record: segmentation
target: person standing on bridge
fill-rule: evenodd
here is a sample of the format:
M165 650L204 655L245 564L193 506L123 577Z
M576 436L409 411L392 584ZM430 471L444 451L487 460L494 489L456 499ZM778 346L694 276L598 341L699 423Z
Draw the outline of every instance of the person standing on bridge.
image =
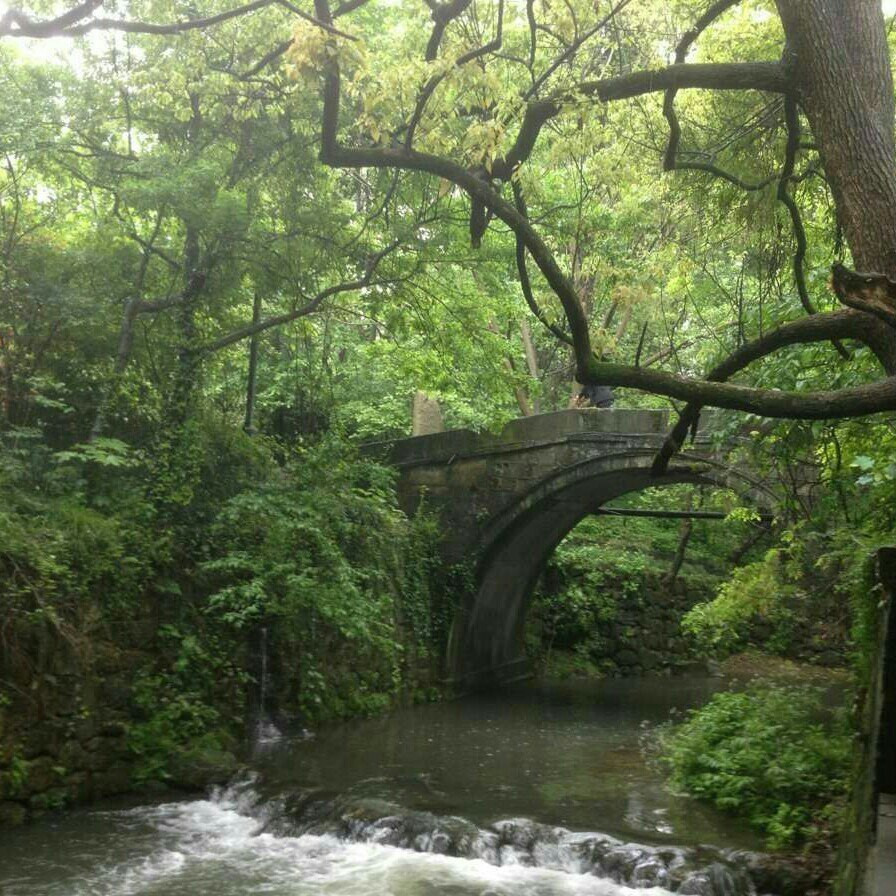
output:
M612 408L614 401L613 391L609 386L592 384L586 384L579 393L577 401L578 407L585 407L589 405L596 408Z

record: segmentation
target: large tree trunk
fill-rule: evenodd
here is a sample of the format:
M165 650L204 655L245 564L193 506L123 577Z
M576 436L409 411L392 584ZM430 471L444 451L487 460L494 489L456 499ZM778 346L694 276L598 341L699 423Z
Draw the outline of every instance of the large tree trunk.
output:
M811 125L833 193L841 226L858 268L896 277L896 146L894 142L894 110L893 83L880 0L776 0L788 42L788 63L803 107Z

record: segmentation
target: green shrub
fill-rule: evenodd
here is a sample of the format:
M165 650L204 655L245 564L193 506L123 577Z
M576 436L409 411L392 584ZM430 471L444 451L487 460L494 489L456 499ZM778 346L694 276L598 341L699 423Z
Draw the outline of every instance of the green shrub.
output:
M145 668L136 678L132 697L135 719L128 729L128 747L135 757L133 777L136 784L168 779L176 762L186 755L220 751L230 747L240 728L239 722L225 716L221 707L238 705L246 678L233 658L233 645L216 637L210 631L198 632L193 625L185 631L171 625L162 625L158 633L158 663Z
M668 767L673 788L745 819L767 835L770 846L776 848L796 844L811 836L813 825L830 812L830 806L845 794L850 752L850 741L845 714L825 711L823 690L811 687L766 687L755 685L746 691L719 693L703 708L693 711L685 722L662 730L659 738L664 764Z
M789 645L793 614L789 605L797 595L798 588L789 580L781 550L772 549L759 561L736 569L728 580L722 584L714 600L697 604L682 618L682 629L694 639L699 649L710 655L726 655L747 645L749 638L750 624L759 618L770 623L773 633L767 647L778 652L786 650Z
M343 444L330 440L312 448L298 450L276 476L227 500L211 530L211 558L201 566L210 588L206 613L235 632L245 632L269 622L279 645L278 654L294 658L280 679L290 686L289 697L309 720L381 711L407 679L409 652L424 660L440 635L441 622L433 617L429 589L435 531L423 513L410 522L397 505L392 470L354 456Z

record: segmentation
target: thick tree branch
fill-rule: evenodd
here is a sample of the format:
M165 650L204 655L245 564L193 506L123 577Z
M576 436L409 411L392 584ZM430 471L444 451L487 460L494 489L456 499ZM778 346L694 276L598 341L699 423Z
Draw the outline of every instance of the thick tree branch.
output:
M772 175L760 181L754 182L748 182L725 170L715 165L708 163L689 161L683 162L676 159L673 168L667 170L703 172L728 182L746 192L758 192L768 187L778 179L778 175Z
M831 340L853 339L867 345L876 356L886 374L896 376L896 344L870 315L851 311L842 311L825 314L817 314L783 325L744 345L711 370L705 379L716 382L724 381L758 360L788 346ZM654 460L652 471L654 475L663 475L671 459L682 447L689 433L697 424L701 409L699 405L689 404L681 412L677 421Z
M527 107L515 142L504 159L497 162L493 168L493 175L505 179L530 156L542 127L551 119L559 114L565 104L579 97L587 97L609 102L673 89L757 90L775 93L785 93L789 88L789 80L784 66L777 62L675 64L662 69L642 71L583 83L572 89L547 99L531 102Z
M282 6L294 14L331 33L355 41L353 36L336 28L331 23L323 23L296 7L288 0L256 0L211 16L161 24L110 18L91 18L93 12L102 6L103 0L88 0L52 20L36 21L17 9L10 9L0 20L0 37L5 36L45 39L56 37L77 37L96 30L108 30L139 34L171 35L210 27L273 5Z
M523 214L496 191L489 182L449 159L400 147L345 147L338 140L340 81L338 61L331 58L324 71L321 158L324 163L338 168L390 168L428 173L445 179L464 189L473 201L481 202L510 227L524 245L560 300L569 325L579 382L631 387L696 404L718 406L766 416L799 419L819 419L859 416L896 409L896 376L868 385L827 392L804 393L757 389L707 380L691 379L648 369L604 362L594 357L591 346L588 323L571 281L560 269L550 249ZM785 92L788 83L783 66L773 63L733 65L680 65L654 72L643 72L582 85L578 91L607 100L675 87L713 87L719 89L762 89ZM559 111L559 100L530 105L544 109L541 124ZM317 17L325 22L331 21L328 0L314 0ZM811 323L828 318L820 315L805 321Z
M798 154L801 142L801 131L797 101L792 94L785 96L785 119L787 131L787 143L784 163L777 189L777 199L788 209L797 246L792 261L795 282L801 302L808 315L814 315L816 310L808 293L805 275L805 262L808 246L808 242L799 207L789 191L789 183L793 178ZM843 358L848 358L849 354L839 342L835 341L834 346Z
M896 375L871 384L821 392L789 392L748 387L687 378L668 373L594 360L587 380L611 386L625 386L656 394L703 405L724 408L775 418L814 420L855 418L886 411L896 411Z
M456 0L440 5L431 0L427 0L427 5L430 7L434 25L426 50L425 57L426 61L433 61L437 58L439 49L445 30L450 22L457 18L469 7L472 0Z

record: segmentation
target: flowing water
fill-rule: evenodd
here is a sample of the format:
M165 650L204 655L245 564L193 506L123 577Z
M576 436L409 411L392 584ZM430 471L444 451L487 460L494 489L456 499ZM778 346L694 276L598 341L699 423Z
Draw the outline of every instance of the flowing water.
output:
M0 894L11 896L119 896L138 894L241 896L245 894L445 896L518 896L665 894L670 892L727 896L765 892L755 838L742 825L669 792L640 755L641 726L703 702L720 683L710 678L596 681L580 685L522 686L490 695L403 710L386 717L343 724L266 742L255 754L253 775L208 797L129 807L115 806L67 812L0 837Z

